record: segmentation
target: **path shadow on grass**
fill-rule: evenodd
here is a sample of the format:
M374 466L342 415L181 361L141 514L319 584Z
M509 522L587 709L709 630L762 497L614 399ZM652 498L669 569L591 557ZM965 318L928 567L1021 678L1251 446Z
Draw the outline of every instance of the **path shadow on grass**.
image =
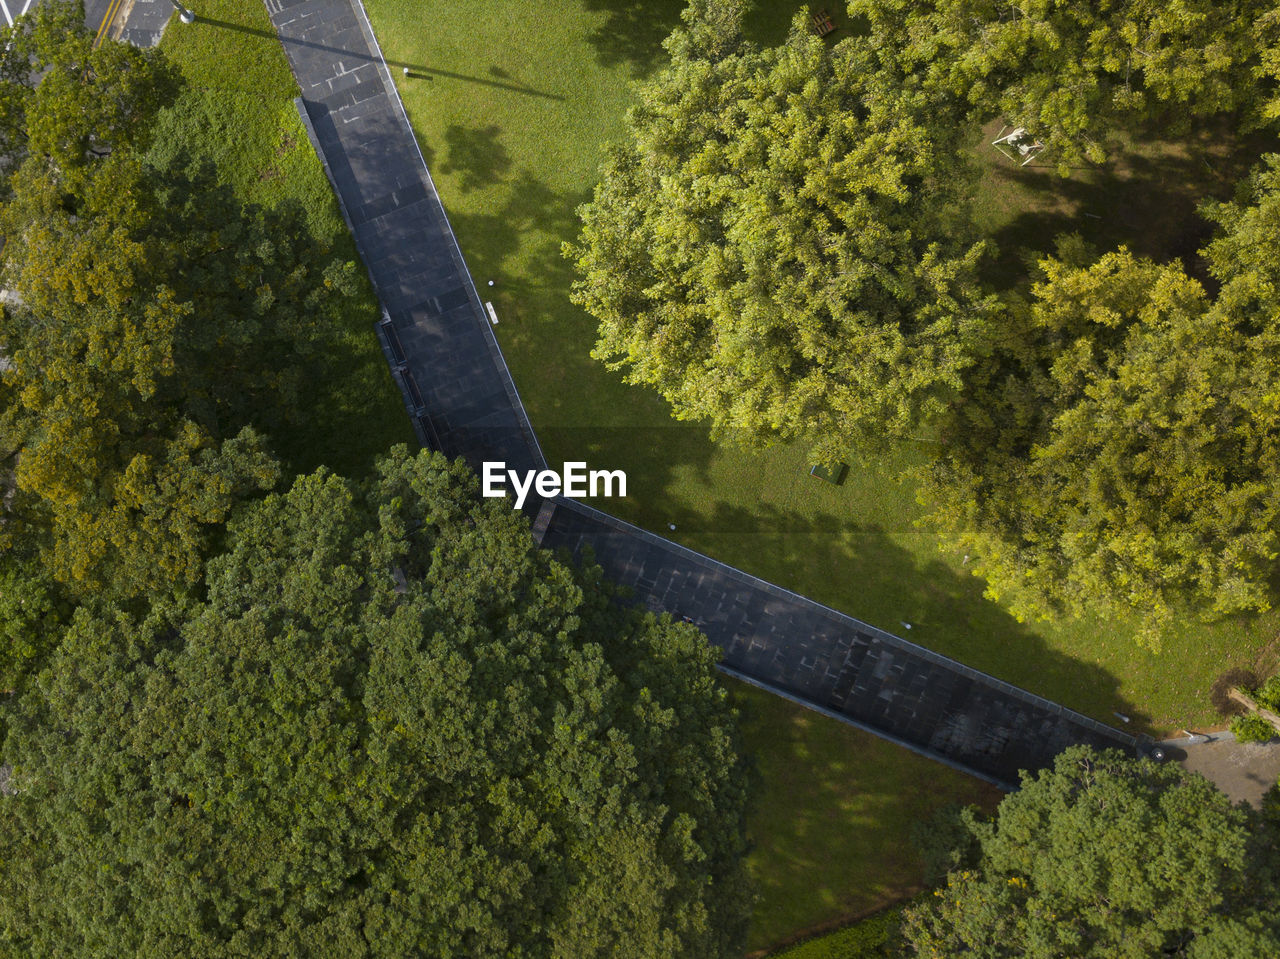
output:
M686 4L681 0L583 0L586 11L605 13L605 21L588 35L588 40L596 50L598 62L605 67L610 68L625 64L634 78L648 76L665 57L662 42L680 22L680 14Z
M513 176L495 176L492 182L508 180L502 199L479 213L448 213L465 255L477 278L498 278L503 290L533 281L544 287L560 282L568 290L567 276L571 267L559 253L563 238L575 236L579 227L575 210L589 195L578 192L557 192L527 170L521 170ZM489 176L490 169L471 170L467 165L480 143L488 138L488 130L457 135L450 145L449 165L441 170L461 170L464 178L469 174L479 179ZM512 261L518 253L525 259L518 269ZM500 162L504 169L510 166L504 151ZM465 140L466 146L455 155L455 146Z
M511 160L506 148L498 138L501 132L497 125L491 124L482 128L469 128L454 123L446 129L444 136L446 154L439 166L440 171L447 174L458 173L459 188L465 193L500 182L511 166Z
M1150 716L1119 693L1120 680L1101 666L1074 658L1048 645L1042 637L983 596L984 582L939 560L924 560L905 549L875 519L858 520L821 509L807 515L759 503L750 509L721 503L710 513L678 508L671 510L682 541L722 561L839 610L865 622L1113 726L1123 726L1112 713L1118 711L1133 720L1124 730L1134 733L1148 724Z

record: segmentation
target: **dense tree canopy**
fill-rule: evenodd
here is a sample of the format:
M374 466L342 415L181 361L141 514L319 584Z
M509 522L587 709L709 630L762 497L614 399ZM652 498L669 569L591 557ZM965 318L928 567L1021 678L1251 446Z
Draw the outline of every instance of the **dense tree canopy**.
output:
M199 577L198 527L222 522L237 496L274 483L277 472L259 437L247 432L227 448L223 438L243 428L248 418L219 417L216 390L238 407L257 394L232 376L216 379L222 366L240 364L250 376L255 365L251 339L235 342L235 332L256 319L249 310L214 310L227 291L246 287L244 298L269 295L272 269L288 274L294 267L262 246L247 255L224 251L209 241L218 235L194 217L181 240L176 219L166 231L135 202L148 193L143 172L113 157L72 212L64 206L55 183L25 167L15 178L15 196L0 215L8 241L4 252L6 284L20 297L4 311L0 332L11 366L5 373L5 449L16 461L17 494L10 506L7 536L48 536L47 560L60 578L97 591L110 586L128 595ZM240 259L244 269L207 268L221 254L223 263ZM254 219L230 226L231 236L255 229ZM191 295L186 283L208 281L204 293ZM183 242L205 246L198 256L184 250Z
M178 75L157 50L142 50L127 43L94 43L94 35L86 30L83 4L78 0L42 0L13 26L0 32L0 174L0 194L7 189L7 174L29 158L57 169L63 185L73 190L104 157L117 150L140 151L149 141L157 112L177 94Z
M525 521L504 503L481 500L470 471L426 452L411 458L402 448L361 488L321 471L253 506L232 527L229 552L209 564L207 602L138 620L79 612L52 664L19 707L6 751L18 793L0 801L0 951L7 955L230 956L422 956L707 957L736 955L750 902L743 874L743 784L733 715L713 674L714 651L694 629L616 606L591 573L574 572L534 546Z
M903 71L922 77L927 88L968 106L980 121L1002 116L1011 125L1024 127L1048 146L1047 158L1065 167L1083 157L1097 162L1105 157L1105 143L1120 125L1138 120L1158 120L1163 127L1184 126L1189 119L1245 107L1255 88L1250 79L1259 65L1254 23L1270 5L1262 0L1103 0L1099 3L1068 0L850 0L850 13L867 18L875 42Z
M1271 237L1280 219L1280 180L1273 161L1256 180L1255 203L1216 205L1209 210L1225 229L1206 251L1221 289L1215 299L1177 266L1161 266L1121 250L1092 261L1078 250L1071 258L1045 261L1030 304L992 363L975 373L970 384L971 402L957 409L928 493L950 541L974 556L973 567L1020 615L1133 609L1148 619L1144 637L1153 643L1172 609L1187 599L1215 614L1269 608L1270 582L1280 551L1280 310L1275 291L1280 266Z
M973 847L942 889L909 911L905 931L917 956L967 956L979 959L1050 959L1067 955L1081 959L1152 959L1174 955L1205 959L1269 959L1280 953L1280 932L1275 919L1280 893L1275 867L1275 825L1232 804L1210 781L1175 766L1128 759L1116 751L1097 753L1075 746L1059 756L1053 768L1024 778L1022 788L1004 799L991 823L971 820Z
M98 76L78 61L92 39L56 5L40 15L33 29L15 28L15 40L50 71L34 92L19 83L9 93L12 109L5 120L32 145L8 182L8 199L0 213L4 284L13 294L0 322L0 341L9 361L0 390L2 455L17 480L3 539L43 537L42 559L58 578L85 593L109 592L126 598L198 582L204 545L239 498L271 486L279 475L262 434L275 435L299 419L299 384L328 339L321 304L349 293L355 270L311 238L300 210L246 208L206 169L188 161L161 170L146 167L139 153L159 109L168 69L152 55L122 65L149 93L132 97L85 81L54 93L51 78ZM51 124L60 128L59 141L112 145L109 155L36 146ZM125 113L118 116L91 102L106 97Z
M963 217L953 216L957 189L964 181L952 128L932 122L931 105L912 81L879 68L873 48L855 37L830 49L797 23L787 44L760 51L739 36L740 3L730 0L690 4L684 28L667 40L672 63L640 89L640 102L628 117L629 141L611 151L592 202L581 209L585 226L580 244L570 249L580 275L573 297L600 321L595 356L626 372L627 381L652 386L672 404L677 418L707 419L718 429L758 437L814 436L839 441L907 433L951 397L983 331L988 304L977 294L972 274L982 248L964 241Z
M61 622L64 615L56 584L50 582L37 563L10 550L0 552L0 693L19 689L30 671L42 665L59 638ZM0 718L0 742L3 736L3 726Z

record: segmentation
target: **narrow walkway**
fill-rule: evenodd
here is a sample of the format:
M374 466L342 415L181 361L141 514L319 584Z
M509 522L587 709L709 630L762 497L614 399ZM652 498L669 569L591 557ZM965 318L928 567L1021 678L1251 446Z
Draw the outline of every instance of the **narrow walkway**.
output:
M506 461L512 470L544 469L545 463L397 95L361 7L348 0L266 0L302 93L300 111L341 203L345 215L385 311L378 332L422 443L476 464L486 459Z
M386 311L379 334L423 443L478 466L483 460L503 460L515 470L546 466L359 0L265 0L301 88L300 109ZM1136 749L1133 737L571 500L526 504L542 544L580 554L588 546L611 580L630 587L646 608L695 621L725 652L725 671L1005 787L1016 785L1018 770L1044 768L1063 747L1076 742Z

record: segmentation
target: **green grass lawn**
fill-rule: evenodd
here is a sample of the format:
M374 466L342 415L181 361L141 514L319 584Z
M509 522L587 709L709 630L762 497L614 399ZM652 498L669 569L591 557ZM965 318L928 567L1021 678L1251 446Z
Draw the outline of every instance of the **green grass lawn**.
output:
M908 449L891 461L851 462L850 478L838 489L808 476L809 459L801 445L750 451L708 441L705 429L672 421L667 406L650 391L625 386L591 357L594 322L567 301L572 273L559 248L577 235L575 207L589 197L606 142L621 137L633 79L653 69L661 58L660 40L678 20L680 0L639 4L607 0L548 0L500 5L478 18L465 0L437 0L428 19L409 0L368 0L367 6L387 58L413 73L396 79L458 237L479 283L493 278L501 344L550 461L578 458L629 473L629 498L598 504L649 529L668 531L683 543L1108 722L1125 713L1137 726L1160 730L1215 722L1209 695L1213 679L1229 667L1271 662L1280 624L1277 614L1207 625L1191 620L1165 637L1158 655L1135 646L1133 623L1123 620L1023 624L983 596L983 584L966 572L961 556L940 552L900 471L920 458ZM1127 238L1141 252L1164 255L1193 251L1199 226L1185 221L1202 191L1227 189L1245 163L1230 157L1209 136L1132 149L1121 162L1063 180L1041 169L1015 170L985 145L985 133L974 154L987 170L976 204L984 223L1002 245L1004 270L1020 249L1049 250L1056 231L1079 228L1099 244ZM747 27L760 39L779 38L794 8L763 1Z
M992 811L1002 793L980 781L890 743L745 684L729 681L732 698L743 715L743 731L756 770L757 788L747 830L754 847L748 862L760 894L748 944L751 951L774 946L842 919L865 914L919 891L924 866L908 839L912 825L947 803L975 804Z
M173 17L162 41L162 49L178 65L186 81L183 94L156 127L156 154L170 157L182 152L212 159L222 178L244 202L270 206L282 203L298 203L315 240L358 264L358 256L318 159L308 141L292 100L298 92L282 48L260 1L201 0L198 21L187 26ZM398 442L417 442L372 328L379 316L376 298L362 266L358 269L359 291L355 301L335 301L327 318L340 330L327 361L308 384L306 421L291 435L272 437L292 472L305 472L323 464L342 474L358 476L367 472L374 458Z

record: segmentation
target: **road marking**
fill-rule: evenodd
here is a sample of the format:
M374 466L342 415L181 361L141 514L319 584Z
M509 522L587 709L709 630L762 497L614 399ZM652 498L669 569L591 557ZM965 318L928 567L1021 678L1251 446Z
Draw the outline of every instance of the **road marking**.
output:
M98 31L93 44L94 48L99 47L111 24L123 0L113 0L110 4ZM0 0L0 4L4 4L5 0ZM30 0L26 1L30 4Z
M9 10L5 0L0 0L0 6L3 10L4 15L10 27L14 24L14 20Z

